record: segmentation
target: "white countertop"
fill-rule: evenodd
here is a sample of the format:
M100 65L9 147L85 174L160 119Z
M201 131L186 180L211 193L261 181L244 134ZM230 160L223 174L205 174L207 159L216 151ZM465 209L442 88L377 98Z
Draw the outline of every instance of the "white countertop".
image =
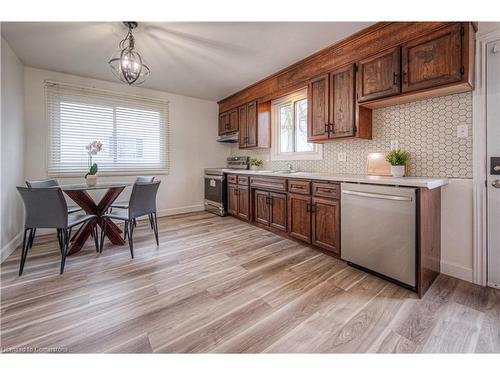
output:
M295 179L304 179L345 182L361 183L383 185L403 186L425 188L432 189L440 187L448 184L448 178L442 178L410 177L403 177L399 178L388 176L352 175L354 174L334 174L310 172L282 173L277 173L272 171L246 170L223 169L223 172L228 173L232 173L261 176L276 177Z

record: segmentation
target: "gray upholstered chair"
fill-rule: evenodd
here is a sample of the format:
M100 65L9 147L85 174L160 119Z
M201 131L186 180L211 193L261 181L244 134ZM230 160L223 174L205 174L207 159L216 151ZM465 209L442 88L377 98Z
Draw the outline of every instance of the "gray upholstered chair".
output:
M125 222L125 238L128 238L131 257L134 258L133 247L133 241L134 223L137 218L143 216L148 215L152 224L152 228L154 232L157 245L159 245L158 234L158 229L156 211L156 196L161 181L155 181L157 182L135 183L133 186L127 210L123 210L116 213L109 213L102 216L111 219L121 220ZM101 239L100 250L102 253L106 229L106 220L104 223L101 234Z
M23 273L24 266L30 245L33 241L34 232L36 228L56 228L61 256L61 260L60 273L63 274L71 233L71 229L75 226L93 220L91 228L97 252L99 248L96 221L96 215L68 215L68 207L61 188L34 188L16 187L25 205L25 222L19 276Z
M130 203L126 201L124 202L119 202L115 203L110 206L109 213L111 213L113 209L113 208L120 209L124 209L124 210L128 209L129 204ZM155 176L137 176L135 180L135 183L144 183L153 182L155 178ZM151 215L147 215L149 216L150 225L153 230L154 225L153 220ZM136 226L136 220L134 220L134 226Z
M43 180L29 180L25 181L27 187L30 188L45 188L58 187L59 185L56 179L45 179ZM68 207L68 213L71 214L79 211L82 210L80 207L74 206L72 207ZM33 245L33 243L36 233L36 227L33 231L29 245L30 249Z

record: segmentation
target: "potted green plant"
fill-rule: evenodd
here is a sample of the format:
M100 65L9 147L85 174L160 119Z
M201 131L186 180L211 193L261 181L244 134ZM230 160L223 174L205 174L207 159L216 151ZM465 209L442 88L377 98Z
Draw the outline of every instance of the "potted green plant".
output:
M405 168L407 163L410 158L409 152L398 149L390 151L387 155L386 159L391 165L391 173L393 177L403 177L405 174Z
M100 141L94 141L85 146L88 155L88 159L89 169L85 176L85 179L88 186L95 186L97 182L97 176L98 168L97 163L93 163L92 157L97 154L102 150L103 146Z
M258 159L251 159L250 162L250 169L254 170L259 169L262 167L263 163L263 161Z

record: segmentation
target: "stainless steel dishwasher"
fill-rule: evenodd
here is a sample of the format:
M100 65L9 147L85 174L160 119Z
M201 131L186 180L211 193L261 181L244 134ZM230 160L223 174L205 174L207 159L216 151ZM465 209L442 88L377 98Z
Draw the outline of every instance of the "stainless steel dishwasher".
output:
M411 288L416 289L416 189L373 185L366 185L347 183L341 183L341 248L342 258L354 265L375 273Z

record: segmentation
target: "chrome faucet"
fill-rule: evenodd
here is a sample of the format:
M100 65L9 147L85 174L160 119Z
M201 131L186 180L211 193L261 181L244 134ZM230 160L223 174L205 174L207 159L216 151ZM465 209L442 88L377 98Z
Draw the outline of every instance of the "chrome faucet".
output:
M287 169L290 171L294 170L293 169L293 168L292 164L288 163L287 164Z

